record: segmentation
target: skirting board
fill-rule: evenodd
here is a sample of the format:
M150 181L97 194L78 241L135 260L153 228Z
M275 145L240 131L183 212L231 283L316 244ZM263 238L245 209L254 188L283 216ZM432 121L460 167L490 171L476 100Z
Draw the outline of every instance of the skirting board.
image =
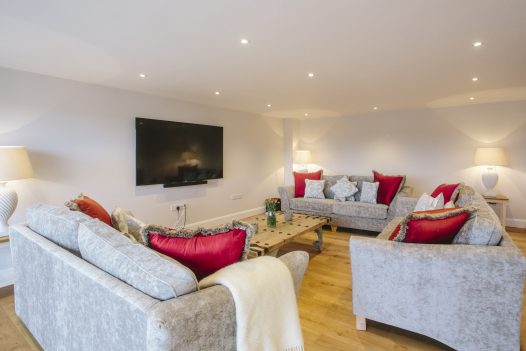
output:
M247 217L259 214L264 213L265 209L263 206L251 209L233 213L226 215L206 220L189 224L187 224L187 227L210 227L224 224L232 221L233 220L238 220Z
M511 227L523 229L526 229L526 219L507 218L506 221L506 226Z
M9 268L0 270L0 288L14 284L14 281L15 275L13 266Z

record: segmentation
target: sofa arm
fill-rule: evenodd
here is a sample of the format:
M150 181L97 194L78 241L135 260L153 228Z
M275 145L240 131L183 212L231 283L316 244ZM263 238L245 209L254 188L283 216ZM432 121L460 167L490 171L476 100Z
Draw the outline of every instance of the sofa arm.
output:
M307 252L303 251L294 251L279 257L279 258L289 269L293 279L296 296L299 296L299 290L301 286L302 281L309 262L309 256Z
M148 350L179 350L183 351L206 350L236 350L236 318L234 301L229 291L226 287L218 285L165 301L160 302L153 307L149 313L147 326L148 330ZM278 258L290 269L297 295L309 261L309 255L302 251L293 251Z
M526 261L522 254L516 247L462 245L438 245L410 244L367 238L353 237L350 241L350 250L352 277L353 311L355 315L413 331L437 339L456 349L469 350L504 350L519 349L520 326Z
M414 211L418 199L413 197L409 197L413 191L410 187L404 187L395 197L391 203L388 209L388 219L390 220L396 217L402 217ZM405 188L409 188L408 189L404 191Z
M278 187L278 191L281 201L281 207L282 211L285 211L290 210L290 204L289 200L293 198L294 198L294 187L295 186L292 185L288 186L282 186Z

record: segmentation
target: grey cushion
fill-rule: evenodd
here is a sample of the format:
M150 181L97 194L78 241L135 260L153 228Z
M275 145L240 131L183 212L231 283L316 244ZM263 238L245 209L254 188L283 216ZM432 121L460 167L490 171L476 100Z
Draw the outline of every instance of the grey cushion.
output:
M320 213L325 213L330 214L333 210L333 205L340 202L336 200L330 199L325 199L303 198L294 198L290 200L290 207L292 210L307 211L312 211Z
M503 235L504 230L497 215L495 213L489 206L479 193L477 193L472 195L471 205L479 210L468 220L455 237L453 241L454 244L485 245L498 245ZM467 202L462 199L462 203Z
M338 175L328 176L324 175L323 178L325 181L325 186L323 191L326 198L330 199L334 199L334 193L331 189L332 186L336 184L338 180L345 176L346 175Z
M377 219L387 219L387 214L388 206L383 204L374 204L359 202L348 202L339 202L333 205L333 213L340 215L356 217L370 218Z
M47 204L37 204L32 206L27 210L26 217L28 226L34 231L62 247L78 253L79 252L78 235L78 229L80 224L92 220L92 218L78 211L72 211L63 206L58 206Z
M148 295L160 300L166 300L181 295L197 291L197 279L191 270L176 261L163 258L154 251L140 244L134 243L113 228L97 220L93 220L82 224L79 228L79 246L82 258L110 274L122 280Z
M355 197L355 199L360 199L361 195L362 185L364 181L367 182L374 182L374 177L372 176L366 176L354 175L349 177L350 181L355 182L357 182L358 192L354 195Z

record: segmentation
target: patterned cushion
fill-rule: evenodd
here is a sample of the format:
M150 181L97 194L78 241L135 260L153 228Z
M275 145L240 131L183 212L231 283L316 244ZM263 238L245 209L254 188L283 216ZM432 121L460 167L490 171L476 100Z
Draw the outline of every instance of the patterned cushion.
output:
M331 190L334 194L334 200L344 201L348 200L349 201L354 201L354 195L358 190L356 182L350 182L346 176L341 177L331 188Z
M332 199L334 199L334 193L331 189L332 186L336 184L338 180L339 180L343 177L347 177L344 175L333 175L329 176L325 175L321 178L325 180L325 184L324 191L325 198Z
M152 297L161 300L166 300L181 295L197 291L197 279L191 270L174 260L168 260L162 257L154 251L140 244L134 243L113 228L97 220L82 223L79 228L79 246L82 258L110 274Z
M379 186L379 182L370 183L372 182L363 182L362 184L362 188L360 196L360 202L364 202L374 204L376 204L377 200L377 195Z
M474 207L478 210L466 223L453 240L453 243L458 244L483 245L497 245L500 243L504 230L497 215L495 213L489 206L479 193L473 194L473 196L470 206ZM459 197L460 200L463 197Z
M444 197L442 193L441 193L435 198L431 196L426 193L424 193L418 200L416 205L414 209L414 211L424 211L431 210L440 209L444 208Z
M325 181L326 180L315 180L305 179L305 183L306 185L305 189L304 198L309 198L324 199L325 197L323 192Z
M78 238L78 229L80 224L92 220L89 216L77 211L71 211L67 208L46 204L37 204L32 206L27 210L26 219L29 227L34 231L60 246L78 253L79 249Z
M290 199L290 206L292 210L314 212L328 214L333 213L333 204L339 204L340 202L336 200L330 199L321 199L299 198Z
M333 212L336 214L346 216L358 217L376 219L386 219L387 217L388 206L381 204L373 204L361 202L340 202L333 205Z
M133 216L133 215L130 211L126 211L118 207L114 209L111 215L111 222L113 227L131 240L135 242L143 243L143 239L141 233L141 229L146 226L146 224Z
M374 182L374 177L372 176L367 176L351 175L350 177L350 181L355 182L357 183L358 191L355 195L354 194L356 200L359 201L361 194L362 186L363 182Z

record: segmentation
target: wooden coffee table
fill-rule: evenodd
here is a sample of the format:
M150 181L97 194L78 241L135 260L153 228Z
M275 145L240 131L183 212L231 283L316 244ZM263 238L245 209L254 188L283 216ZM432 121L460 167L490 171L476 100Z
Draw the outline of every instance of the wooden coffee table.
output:
M277 212L277 224L275 228L267 226L265 214L258 215L249 217L242 220L247 223L252 224L257 223L258 231L254 236L251 241L249 257L267 255L276 256L280 247L297 237L311 231L315 231L318 237L313 243L316 249L321 251L323 247L323 237L322 226L329 223L329 218L325 217L300 214L294 213L291 221L285 221L283 212Z

